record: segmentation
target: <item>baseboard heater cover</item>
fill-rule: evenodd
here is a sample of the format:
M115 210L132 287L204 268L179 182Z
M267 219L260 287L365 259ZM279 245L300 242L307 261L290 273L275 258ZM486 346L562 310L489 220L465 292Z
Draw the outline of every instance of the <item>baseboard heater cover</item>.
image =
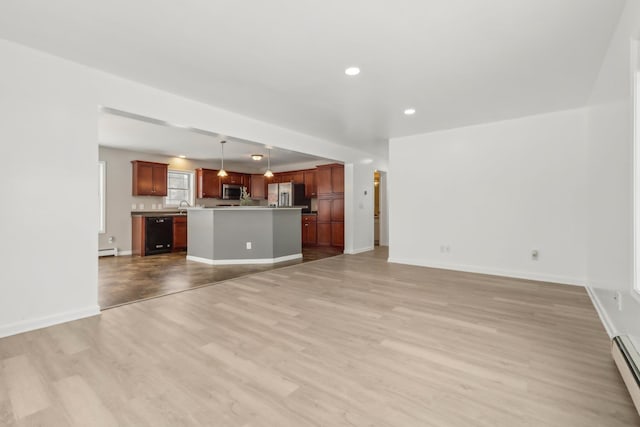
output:
M98 254L99 257L106 256L118 256L118 249L116 248L110 248L106 249L99 249Z
M612 341L612 355L615 362L627 387L636 408L640 415L640 355L629 338L629 336L615 336Z

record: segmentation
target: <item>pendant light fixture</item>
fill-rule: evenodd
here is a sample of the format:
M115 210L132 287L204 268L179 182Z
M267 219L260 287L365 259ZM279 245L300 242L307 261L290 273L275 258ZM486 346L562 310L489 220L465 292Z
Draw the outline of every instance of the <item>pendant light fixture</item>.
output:
M220 177L224 177L228 176L227 172L224 169L224 144L227 142L223 140L221 142L220 140L221 148L221 155L222 153L221 162L221 169L218 171L217 176Z
M264 174L264 176L268 178L272 178L274 175L270 168L270 153L271 149L269 147L268 149L268 166L266 171Z

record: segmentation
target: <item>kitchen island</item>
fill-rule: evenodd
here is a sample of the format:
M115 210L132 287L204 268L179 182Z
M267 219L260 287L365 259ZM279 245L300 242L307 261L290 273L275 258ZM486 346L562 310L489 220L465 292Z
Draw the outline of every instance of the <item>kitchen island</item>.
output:
M253 206L239 206L237 207L200 208L188 208L187 213L188 219L187 224L188 242L187 259L212 265L247 264L261 264L282 262L302 258L301 237L301 208L273 208Z

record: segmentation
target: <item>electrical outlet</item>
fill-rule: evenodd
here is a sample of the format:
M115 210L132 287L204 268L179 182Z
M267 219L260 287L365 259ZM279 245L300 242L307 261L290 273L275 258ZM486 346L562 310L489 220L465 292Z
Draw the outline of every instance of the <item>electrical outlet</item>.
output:
M114 242L114 238L115 237L111 236L108 238L108 242L110 243L113 243Z
M252 242L246 242L246 248L247 250L251 250L252 248Z
M539 251L535 249L534 248L531 252L531 259L535 261L537 261L539 258Z

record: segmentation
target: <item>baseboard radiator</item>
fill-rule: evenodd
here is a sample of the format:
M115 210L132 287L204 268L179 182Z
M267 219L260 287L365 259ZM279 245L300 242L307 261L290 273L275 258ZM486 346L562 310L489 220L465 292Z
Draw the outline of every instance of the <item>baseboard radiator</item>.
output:
M118 249L116 248L110 248L106 249L99 249L98 254L99 257L106 256L118 256Z
M638 412L640 415L640 355L629 338L629 336L615 336L612 341L612 355L615 362L627 387Z

